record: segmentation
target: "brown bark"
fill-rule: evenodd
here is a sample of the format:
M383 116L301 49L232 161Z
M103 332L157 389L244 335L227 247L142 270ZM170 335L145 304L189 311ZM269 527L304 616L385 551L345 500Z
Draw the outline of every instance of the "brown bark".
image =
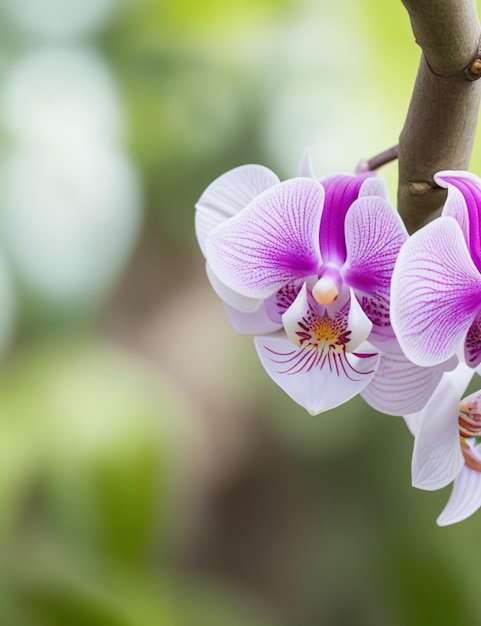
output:
M481 30L475 0L402 0L410 16L414 35L423 52L406 120L399 141L399 170L398 209L409 231L413 232L437 214L445 199L445 192L435 185L433 177L436 172L445 169L467 169L471 157L481 97L481 81L476 80L481 74L480 42Z

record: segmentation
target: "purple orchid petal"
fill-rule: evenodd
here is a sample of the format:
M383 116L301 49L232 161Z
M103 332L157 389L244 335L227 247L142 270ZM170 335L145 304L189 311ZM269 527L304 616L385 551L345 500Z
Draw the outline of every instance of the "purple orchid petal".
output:
M464 349L464 355L467 363L470 367L475 368L481 363L481 314L478 314L469 329L465 340Z
M435 182L441 187L447 188L447 197L442 211L442 215L454 218L460 226L464 236L467 246L469 246L470 237L469 228L469 215L467 206L463 195L459 189L451 184L448 184L443 177L451 177L460 172L448 171L438 172L434 177Z
M365 312L374 324L373 333L392 334L389 313L389 302L392 274L401 247L408 237L407 232L400 218L386 201L380 197L370 196L357 199L350 208L345 221L345 231L347 255L346 262L342 272L344 280L354 289Z
M227 172L216 179L207 187L196 204L195 227L200 248L205 256L205 246L208 235L214 228L246 207L257 195L280 182L278 177L269 169L260 165L251 164L238 167Z
M315 178L312 164L311 153L310 149L306 148L302 156L299 166L298 171L298 175L301 177Z
M467 249L461 229L452 217L442 217L432 222L410 237L402 247L393 273L391 297L391 321L402 349L408 358L418 365L428 366L437 364L451 357L456 351L480 309L481 295L481 276L474 265Z
M314 349L297 348L283 333L267 337L256 337L255 342L258 354L263 365L270 377L295 401L306 409L310 414L315 415L344 403L362 391L374 376L379 356L367 342L361 345L356 353L348 354L335 351L323 354Z
M249 298L238 293L228 287L218 279L212 271L208 263L206 263L206 273L212 287L218 296L229 306L243 313L252 313L259 310L264 300L256 298Z
M418 427L413 453L412 464L412 480L415 487L427 490L433 490L441 488L452 482L459 473L464 465L464 459L460 445L458 422L460 397L467 386L473 375L473 371L461 363L456 369L451 372L445 373L441 381L419 416Z
M364 400L371 406L381 412L391 415L403 415L410 414L420 411L426 404L443 376L444 369L442 365L427 368L414 365L401 353L392 353L382 352L378 368L374 378L361 394Z
M363 182L360 189L359 193L359 197L373 196L377 196L382 198L388 202L388 192L387 185L385 179L380 176L373 175L366 178Z
M454 482L451 494L447 504L437 520L438 526L444 526L464 520L478 510L481 506L481 473L466 466L461 469L461 470Z
M346 258L346 248L344 230L345 217L351 205L358 198L363 182L372 175L371 171L356 176L348 175L336 175L320 180L325 192L325 198L320 227L320 245L321 255L324 263L332 263L338 267L342 266Z
M446 171L440 172L436 175L436 182L444 186L452 186L458 189L462 194L466 206L469 228L463 227L463 233L468 235L468 246L474 263L480 272L481 270L481 180L475 175L468 172ZM448 207L447 212L453 209Z
M267 190L255 198L243 211L219 226L209 235L207 242L207 257L214 272L220 280L235 291L247 296L257 298L267 298L288 282L301 277L317 274L320 263L318 232L324 194L322 186L316 181L305 178L296 178L281 183Z
M257 311L248 313L242 312L224 303L224 308L228 318L235 332L240 334L255 335L265 335L279 330L283 327L281 323L273 322L267 314L264 303Z

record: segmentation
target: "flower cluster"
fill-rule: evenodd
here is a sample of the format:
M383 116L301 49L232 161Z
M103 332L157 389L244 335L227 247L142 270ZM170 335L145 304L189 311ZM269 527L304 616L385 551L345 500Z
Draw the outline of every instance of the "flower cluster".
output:
M315 179L308 155L304 156L298 176L282 182L271 170L259 165L245 165L225 173L209 185L196 204L196 233L212 286L223 301L226 313L235 331L253 336L259 358L268 375L294 400L314 415L340 405L359 393L373 407L388 414L404 416L415 437L413 460L413 484L424 489L437 489L454 480L453 494L438 522L442 525L463 519L481 505L481 453L475 443L481 435L481 396L469 397L459 405L460 398L481 358L481 179L464 172L440 172L435 182L449 191L442 216L410 237L388 200L384 180L371 172Z

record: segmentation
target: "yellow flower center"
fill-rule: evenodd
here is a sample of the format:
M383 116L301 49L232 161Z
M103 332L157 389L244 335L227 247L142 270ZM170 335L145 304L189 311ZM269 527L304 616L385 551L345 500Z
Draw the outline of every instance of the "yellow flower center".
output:
M314 338L319 342L334 343L338 340L342 330L339 324L337 323L326 314L313 320L310 330Z
M297 344L309 350L315 349L321 352L332 350L336 352L344 352L349 339L350 332L347 328L347 321L345 317L345 312L338 312L333 319L325 312L322 316L310 309L299 323L296 334L298 338Z

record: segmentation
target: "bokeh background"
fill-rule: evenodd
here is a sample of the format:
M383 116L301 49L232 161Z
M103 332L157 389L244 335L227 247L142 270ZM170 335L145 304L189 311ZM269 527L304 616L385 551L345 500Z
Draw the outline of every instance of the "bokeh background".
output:
M284 178L295 175L304 147L310 146L317 175L353 171L357 163L395 144L405 116L420 54L401 2L290 0L0 0L0 588L0 626L364 626L471 625L481 623L479 556L481 513L454 527L439 529L434 523L450 492L420 493L409 486L412 440L401 419L379 415L357 399L335 411L312 418L287 398L261 370L250 338L234 335L207 280L193 230L194 203L211 180L231 167L250 162L266 164ZM396 164L383 168L395 200ZM480 141L476 142L473 169L480 172Z

